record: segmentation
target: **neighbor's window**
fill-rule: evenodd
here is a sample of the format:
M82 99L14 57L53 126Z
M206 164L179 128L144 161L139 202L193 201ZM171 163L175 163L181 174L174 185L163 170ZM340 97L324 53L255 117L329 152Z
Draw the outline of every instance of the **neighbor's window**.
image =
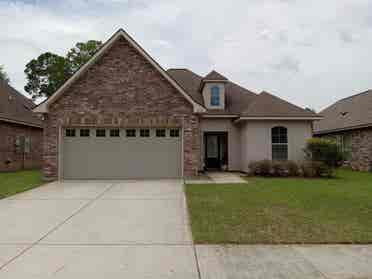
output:
M136 129L127 129L126 132L126 137L136 137Z
M140 137L150 137L150 130L148 129L140 129Z
M90 135L90 130L88 129L80 129L80 137L89 137Z
M110 137L120 137L120 129L110 129Z
M104 129L96 129L96 137L106 137L106 130Z
M29 137L25 137L24 142L24 153L30 153L31 149L31 138Z
M179 137L179 129L170 129L170 137Z
M156 137L165 137L166 135L166 129L156 129Z
M275 127L273 127L271 131L272 137L272 160L288 160L288 139L287 128L279 126Z
M74 129L66 129L65 132L66 137L75 137L76 135L76 130Z
M215 86L211 88L211 106L219 106L220 104L220 88L217 86Z

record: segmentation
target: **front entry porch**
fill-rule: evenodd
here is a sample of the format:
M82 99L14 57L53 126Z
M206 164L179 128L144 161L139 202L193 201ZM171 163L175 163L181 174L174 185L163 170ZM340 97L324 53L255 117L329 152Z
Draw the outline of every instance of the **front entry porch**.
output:
M228 132L204 132L204 152L205 150L204 159L204 165L206 170L228 170Z

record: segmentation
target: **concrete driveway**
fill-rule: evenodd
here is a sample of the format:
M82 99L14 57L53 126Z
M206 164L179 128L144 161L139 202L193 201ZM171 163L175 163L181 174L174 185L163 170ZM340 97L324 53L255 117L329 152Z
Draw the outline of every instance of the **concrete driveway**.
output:
M293 246L241 245L237 246L193 245L189 229L182 180L158 180L152 181L72 181L61 183L56 182L0 201L0 279L17 278L39 279L52 278L111 278L135 278L241 279L245 278L264 279L279 278L292 279L329 279L372 278L372 246L335 245Z
M56 182L0 201L0 278L139 278L198 278L195 260L195 255L187 222L185 201L183 191L182 180L157 180L154 181L71 181L60 183Z

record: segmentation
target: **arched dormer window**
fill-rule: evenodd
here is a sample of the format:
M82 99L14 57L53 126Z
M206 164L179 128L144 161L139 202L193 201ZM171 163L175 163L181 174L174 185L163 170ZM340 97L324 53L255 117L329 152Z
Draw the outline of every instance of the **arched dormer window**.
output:
M213 86L211 89L211 106L220 106L220 88L217 86Z
M278 126L271 128L272 144L272 160L288 160L288 132L286 127Z

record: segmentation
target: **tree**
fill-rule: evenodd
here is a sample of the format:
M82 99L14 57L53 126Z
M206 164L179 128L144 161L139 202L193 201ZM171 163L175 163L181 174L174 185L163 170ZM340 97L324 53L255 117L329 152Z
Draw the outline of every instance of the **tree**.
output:
M27 84L24 88L32 97L34 99L42 97L49 97L69 78L85 63L91 58L101 45L100 41L91 40L84 43L79 42L72 48L68 52L65 57L49 52L44 53L35 59L32 59L26 66L25 72L27 80Z
M7 83L11 82L10 81L10 80L7 73L5 72L4 67L3 65L0 65L0 79L6 82Z
M80 67L82 65L88 61L95 53L102 43L100 41L90 40L85 43L80 43L82 42L77 43L74 48L71 48L69 52L67 54L66 59L69 61L72 72L73 72L77 71Z

